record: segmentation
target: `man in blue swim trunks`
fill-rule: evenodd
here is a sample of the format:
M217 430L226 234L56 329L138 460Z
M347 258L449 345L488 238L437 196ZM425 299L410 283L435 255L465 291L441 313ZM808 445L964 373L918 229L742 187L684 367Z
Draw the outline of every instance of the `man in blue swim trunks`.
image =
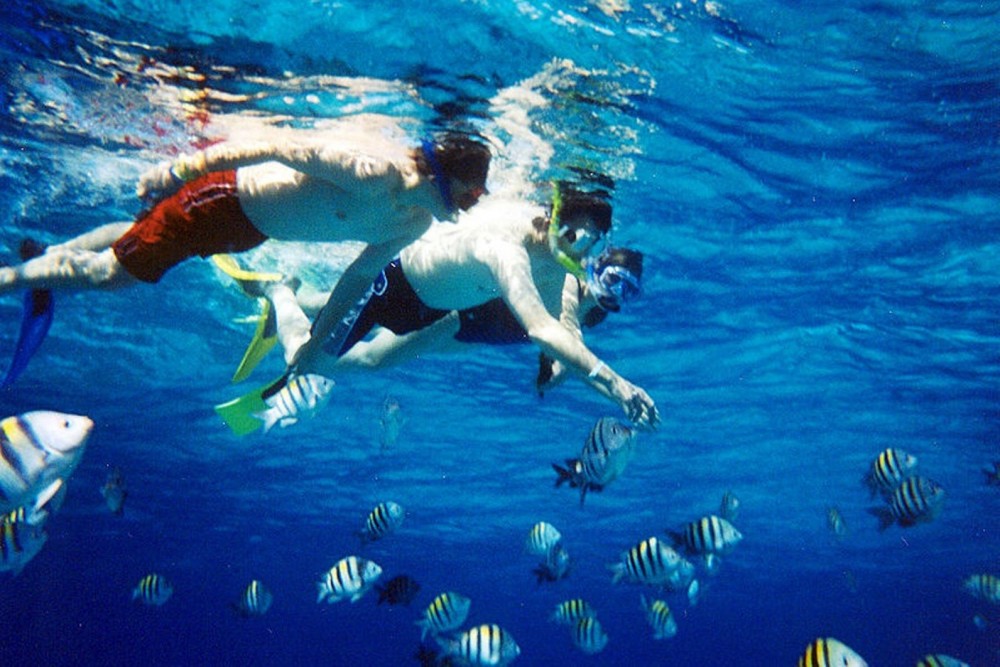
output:
M583 261L611 229L611 207L602 196L558 188L549 209L521 201L484 201L455 225L436 225L407 249L381 274L350 316L337 325L348 332L322 342L323 356L312 364L312 372L329 377L336 375L342 357L377 325L403 337L415 333L412 344L418 347L440 339L442 331L453 334L461 329L460 317L452 312L468 311L500 298L530 340L569 370L576 372L587 384L619 405L637 426L654 427L659 421L659 414L648 393L618 375L586 347L579 334L558 320L568 273L585 280ZM281 335L289 359L310 337L308 320L294 300L278 299L274 303L278 321L286 324ZM420 350L410 347L406 352L409 357ZM423 332L430 327L440 329L430 334Z

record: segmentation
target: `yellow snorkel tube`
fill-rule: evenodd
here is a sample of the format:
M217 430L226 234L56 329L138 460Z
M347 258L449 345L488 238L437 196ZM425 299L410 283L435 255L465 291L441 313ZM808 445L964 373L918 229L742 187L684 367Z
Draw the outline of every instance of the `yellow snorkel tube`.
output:
M570 257L560 246L560 234L559 221L562 205L562 199L559 184L555 183L553 187L552 206L548 231L548 239L550 250L556 259L568 272L581 279L585 278L586 273L581 260Z

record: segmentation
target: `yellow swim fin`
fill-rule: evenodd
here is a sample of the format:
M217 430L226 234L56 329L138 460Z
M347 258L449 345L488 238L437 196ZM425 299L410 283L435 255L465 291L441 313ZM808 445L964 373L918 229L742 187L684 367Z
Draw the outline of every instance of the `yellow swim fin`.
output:
M276 282L283 279L283 274L274 272L257 272L243 269L232 255L224 254L216 254L211 257L214 264L227 275L231 277L243 286L242 283L251 282Z
M223 420L226 425L238 436L245 436L261 428L264 422L256 415L265 412L268 408L264 399L280 390L286 384L288 375L286 372L280 377L237 398L215 406L215 411Z
M275 314L270 301L266 299L260 299L262 306L261 314L259 318L252 338L245 351L242 359L232 378L232 382L236 383L245 380L275 345L278 340Z

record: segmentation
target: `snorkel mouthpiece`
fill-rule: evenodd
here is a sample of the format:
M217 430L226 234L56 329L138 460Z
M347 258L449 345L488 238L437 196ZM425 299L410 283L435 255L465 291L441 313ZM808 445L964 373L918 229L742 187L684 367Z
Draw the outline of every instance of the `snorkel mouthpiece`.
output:
M568 272L579 278L584 278L586 273L581 260L574 259L562 250L559 245L561 231L559 223L562 206L562 199L559 184L555 183L553 187L552 206L548 231L548 239L550 250L559 264L563 266Z
M425 159L430 167L442 199L449 213L454 213L455 207L451 193L450 183L436 157L433 145L429 139L426 138L421 141L421 148Z

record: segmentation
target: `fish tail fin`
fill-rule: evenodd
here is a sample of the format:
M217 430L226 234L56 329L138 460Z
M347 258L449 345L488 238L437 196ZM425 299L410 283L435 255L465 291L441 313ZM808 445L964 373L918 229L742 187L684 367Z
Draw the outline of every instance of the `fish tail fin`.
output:
M415 621L415 625L421 628L421 642L423 642L429 629L429 623L424 619L419 620Z
M580 485L581 489L580 494L580 506L583 507L584 505L586 495L589 485L585 483Z
M608 565L608 569L612 572L612 584L616 584L621 581L625 574L625 566L621 563L616 563Z
M324 601L327 597L329 593L327 586L322 582L317 582L317 589L318 593L316 602L319 603Z
M876 507L874 508L869 508L867 511L878 519L878 532L883 532L893 524L896 519L889 508L881 507Z

